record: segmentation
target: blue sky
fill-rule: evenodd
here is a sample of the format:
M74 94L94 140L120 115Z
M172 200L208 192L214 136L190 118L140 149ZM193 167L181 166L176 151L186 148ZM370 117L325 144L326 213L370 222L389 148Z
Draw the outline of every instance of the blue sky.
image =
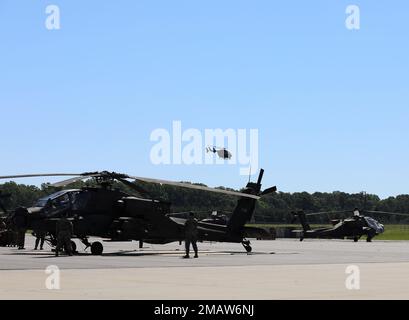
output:
M239 0L175 1L44 1L0 0L0 125L1 143L0 174L33 172L111 170L164 179L198 181L213 186L223 185L239 188L248 180L238 174L238 166L154 166L148 156L153 144L148 138L155 128L171 128L173 120L181 120L183 128L259 129L260 166L266 169L265 187L276 184L281 191L334 191L358 192L363 190L385 196L408 193L409 164L409 59L407 1L243 1ZM45 27L45 7L50 4L58 5L61 11L61 30L48 31ZM345 10L348 4L357 4L361 10L361 30L347 31ZM28 183L39 183L43 180L22 180Z

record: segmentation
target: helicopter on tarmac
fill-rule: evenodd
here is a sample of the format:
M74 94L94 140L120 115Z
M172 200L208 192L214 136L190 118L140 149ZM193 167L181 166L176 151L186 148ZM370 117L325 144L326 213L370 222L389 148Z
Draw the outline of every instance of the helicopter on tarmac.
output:
M72 220L74 228L74 236L91 249L92 255L102 255L104 246L98 240L90 244L89 237L100 237L109 241L127 241L138 240L140 248L145 243L163 244L171 242L184 240L184 218L169 216L171 203L155 199L144 188L133 182L127 180L132 179L137 182L169 185L204 191L220 193L240 197L227 225L202 222L198 223L198 241L210 241L242 243L247 252L251 252L250 242L245 237L245 223L251 219L255 209L256 201L262 196L275 192L277 187L268 188L261 193L261 183L264 172L262 168L256 183L249 182L243 191L239 192L210 188L198 185L156 179L136 177L108 171L77 174L35 174L0 177L0 179L10 179L32 177L70 176L75 177L50 185L56 187L65 187L77 181L94 178L100 187L85 187L81 189L72 189L62 190L38 200L33 207L27 208L29 228L35 229L39 225L44 225L48 235L47 240L52 246L56 246L56 222L61 216L66 215ZM122 183L141 196L137 196L113 188L114 180ZM74 252L77 246L73 243Z
M311 213L307 214L304 211L292 212L294 218L293 221L298 218L304 230L295 230L292 232L299 234L300 242L307 238L338 239L350 238L354 240L357 243L362 236L367 236L366 241L371 242L374 237L385 232L385 228L383 224L371 217L367 216L367 214L381 214L394 215L409 216L409 214L387 212L381 211L360 210L356 207L354 210ZM333 226L331 227L312 229L307 221L307 216L338 214L350 214L353 213L353 215L345 219L338 219L330 220Z

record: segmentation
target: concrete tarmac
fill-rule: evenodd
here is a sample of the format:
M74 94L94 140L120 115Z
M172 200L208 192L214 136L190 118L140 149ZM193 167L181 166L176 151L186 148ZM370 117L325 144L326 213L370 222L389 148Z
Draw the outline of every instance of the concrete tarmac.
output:
M247 255L240 244L220 243L199 243L200 259L182 259L184 248L177 243L162 245L145 244L144 249L138 249L138 242L113 243L105 242L103 256L93 256L76 240L79 254L73 257L61 256L56 258L47 246L44 251L32 251L34 239L27 236L26 250L20 251L14 248L0 248L0 299L222 299L409 299L409 241L376 241L372 243L335 240L306 240L301 243L296 240L252 241L253 253ZM57 272L45 273L48 266L57 266L59 270L59 289L50 289L50 283L55 286L57 282L53 280Z

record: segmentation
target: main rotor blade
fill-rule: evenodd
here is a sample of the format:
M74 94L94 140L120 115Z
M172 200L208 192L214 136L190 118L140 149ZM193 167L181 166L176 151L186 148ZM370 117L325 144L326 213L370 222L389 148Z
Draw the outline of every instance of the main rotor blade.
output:
M90 177L108 176L116 179L120 178L125 179L133 179L139 181L150 183L161 184L192 189L224 194L229 195L250 198L258 200L260 196L240 192L217 189L196 185L184 183L165 180L137 177L127 175L105 172L92 172L94 173L72 174L64 173L42 174L30 174L20 175L0 176L0 179L32 178L33 177L47 177L70 176L74 177L57 183L51 184L51 186L58 187L62 187L80 180L86 179Z
M140 194L143 195L147 195L151 196L151 194L146 190L140 186L139 186L132 182L130 182L125 179L121 178L117 178L118 182L119 181L130 188L136 191Z
M409 214L401 213L388 212L382 211L371 211L365 210L364 213L380 214L395 215L400 216L404 216L409 217Z
M77 174L59 173L53 173L51 174L32 174L16 175L4 176L0 176L0 179L13 179L24 178L43 177L49 177L68 176L79 176L82 174Z
M353 210L345 210L343 211L333 211L323 212L309 213L305 215L307 216L324 215L335 214L352 213L353 213Z
M76 182L79 181L91 178L92 177L96 177L100 175L85 175L87 176L83 176L71 178L63 181L58 182L51 184L50 185L50 186L55 187L65 187L65 186Z
M196 190L209 191L207 192L219 193L223 194L250 198L258 200L260 197L256 195L249 194L233 191L224 190L212 188L196 185L185 183L171 181L165 180L146 178L140 177L128 176L129 178L148 183L160 184L173 186L192 189Z

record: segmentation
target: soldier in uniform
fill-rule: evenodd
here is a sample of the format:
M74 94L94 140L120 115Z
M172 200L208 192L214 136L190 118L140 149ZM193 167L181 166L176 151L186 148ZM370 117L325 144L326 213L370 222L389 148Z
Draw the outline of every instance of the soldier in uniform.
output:
M37 223L33 232L36 238L34 251L35 250L37 250L39 245L40 245L40 250L43 250L43 246L45 241L46 234L45 223L41 221Z
M8 244L8 232L7 227L5 221L2 221L4 220L0 218L0 246L7 246Z
M57 222L56 228L57 242L56 251L55 251L57 258L59 254L59 250L64 247L68 255L72 256L71 238L73 233L73 224L67 219L67 215L65 212Z
M16 239L17 239L16 231L16 227L13 222L13 216L11 215L7 216L7 217L5 221L7 229L7 246L11 247L15 247L17 243Z
M195 254L194 258L198 258L198 251L197 244L198 232L197 228L198 226L198 222L194 217L194 213L190 211L189 217L185 223L185 243L186 255L182 258L189 258L190 245L191 243L195 253Z
M23 207L18 207L20 208L17 208L14 214L13 221L14 224L17 232L17 245L19 250L22 250L26 248L24 248L25 242L25 235L27 230L28 220L28 211L27 209Z

